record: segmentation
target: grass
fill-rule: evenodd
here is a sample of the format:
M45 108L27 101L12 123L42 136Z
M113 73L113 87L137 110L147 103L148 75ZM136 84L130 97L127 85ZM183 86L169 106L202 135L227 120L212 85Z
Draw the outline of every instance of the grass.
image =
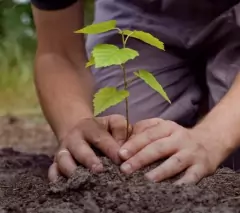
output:
M5 40L1 42L0 53L0 116L8 114L16 115L31 114L41 114L41 112L36 95L34 86L33 81L33 54L29 51L25 51L21 46L10 40L5 39Z
M0 14L4 16L3 22L0 18L0 117L8 114L20 116L21 115L42 115L35 91L33 80L33 66L35 47L31 44L36 42L25 38L24 43L22 38L24 26L22 24L19 19L21 13L29 10L30 6L21 7L11 7ZM85 24L89 24L93 19L93 0L87 0L85 6ZM1 38L1 23L4 23L3 33L5 36Z

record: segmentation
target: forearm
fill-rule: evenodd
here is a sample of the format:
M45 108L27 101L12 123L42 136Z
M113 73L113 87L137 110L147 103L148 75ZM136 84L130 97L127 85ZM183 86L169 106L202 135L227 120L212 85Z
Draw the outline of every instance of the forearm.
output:
M48 121L52 127L54 131L59 138L63 137L69 130L73 125L74 127L81 117L92 117L92 102L93 84L93 80L91 74L89 70L81 69L81 72L74 67L70 62L65 59L58 56L52 56L44 56L40 57L36 60L35 79L38 96L44 113Z
M84 42L84 38L78 34L74 34L74 31L82 27L83 25L83 8L81 3L78 2L65 9L54 11L43 11L33 7L34 18L36 25L38 41L38 46L35 64L35 78L36 86L39 98L44 114L58 137L61 138L65 136L82 117L92 117L92 107L93 79L90 71L85 68L86 58Z
M216 139L226 150L226 154L229 154L240 146L240 100L239 96L240 90L240 74L238 74L230 90L220 102L213 109L194 129L204 129L206 134L207 135L211 135L211 137ZM210 143L212 141L207 141Z

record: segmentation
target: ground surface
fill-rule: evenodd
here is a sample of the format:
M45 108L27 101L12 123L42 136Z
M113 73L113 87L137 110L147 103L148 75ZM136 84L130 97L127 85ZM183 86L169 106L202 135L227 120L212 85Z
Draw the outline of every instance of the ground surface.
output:
M107 159L103 158L106 170L104 173L96 175L91 174L84 168L80 167L70 180L62 178L55 184L48 184L47 175L48 166L52 163L50 157L56 148L56 142L48 126L44 124L34 124L24 120L18 121L12 118L8 119L0 119L0 143L1 147L13 147L22 152L18 152L8 148L0 150L0 213L20 212L21 213L60 213L64 212L69 213L142 213L168 213L172 212L177 213L194 213L211 212L234 213L240 212L240 175L226 169L219 170L214 176L205 179L197 186L175 187L169 182L158 184L148 183L143 177L144 170L132 176L128 177L121 175L117 167L111 164Z

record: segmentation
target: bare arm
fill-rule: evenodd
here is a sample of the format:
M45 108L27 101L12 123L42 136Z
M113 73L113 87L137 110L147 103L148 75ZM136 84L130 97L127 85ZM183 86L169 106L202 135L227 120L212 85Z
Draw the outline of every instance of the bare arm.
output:
M92 104L91 104L94 82L90 71L85 68L86 58L83 37L82 35L72 33L83 26L83 8L82 3L78 2L65 9L54 11L42 11L33 6L33 11L35 23L37 31L38 43L35 66L35 76L36 86L42 108L45 115L57 136L61 138L65 137L70 128L76 125L80 118L92 117Z
M219 143L225 150L225 156L220 156L224 158L234 150L240 147L240 101L239 97L240 89L240 74L238 74L231 88L224 98L220 102L195 128L206 129L206 131L214 137L216 137Z
M121 170L126 174L130 174L158 160L168 158L163 163L146 174L147 178L155 182L159 182L165 179L170 178L184 171L186 172L181 179L176 182L178 184L186 184L197 183L204 177L213 174L221 163L235 150L240 146L240 101L239 97L240 87L240 74L238 74L230 90L225 96L200 123L191 129L187 129L171 121L168 121L157 118L150 119L138 122L133 129L133 136L123 145L119 151L120 156L124 162L121 166Z
M65 9L46 11L40 10L33 6L33 10L34 18L37 30L38 44L35 67L35 79L37 91L44 114L56 135L59 141L59 149L55 155L55 159L49 170L49 179L53 181L61 174L70 177L77 167L77 162L94 171L101 171L103 168L101 161L92 149L91 145L97 148L116 163L120 162L118 151L121 145L117 142L126 134L126 119L122 116L111 116L100 118L94 118L92 111L92 100L94 81L90 71L85 68L86 58L84 43L84 38L78 34L74 34L75 30L82 28L83 24L83 7L80 1ZM107 131L111 129L111 134ZM43 1L48 4L47 0Z

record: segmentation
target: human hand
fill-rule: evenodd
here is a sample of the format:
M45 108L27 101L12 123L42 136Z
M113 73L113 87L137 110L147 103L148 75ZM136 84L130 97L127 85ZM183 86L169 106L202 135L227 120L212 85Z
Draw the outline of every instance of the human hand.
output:
M193 184L199 182L204 177L214 173L219 165L227 156L226 149L218 138L214 135L208 134L207 131L199 128L187 129L171 121L165 121L161 119L148 119L150 120L139 121L133 128L133 132L131 137L121 148L119 152L120 157L125 161L121 166L121 171L127 174L130 174L156 161L165 158L169 158L156 168L146 174L146 178L155 182L159 182L165 179L170 178L184 171L186 171L183 177L174 184Z
M103 170L103 166L100 160L96 155L92 149L91 146L95 147L101 151L115 163L119 165L121 161L118 154L121 145L125 142L126 136L127 126L127 122L124 116L118 115L113 115L104 117L96 118L89 118L80 120L78 124L69 132L67 136L60 141L60 147L58 151L55 156L54 162L50 167L48 176L50 181L55 181L58 177L61 174L65 176L70 177L75 170L77 166L77 162L92 170L94 172L99 172ZM129 131L131 131L131 127L129 127Z

